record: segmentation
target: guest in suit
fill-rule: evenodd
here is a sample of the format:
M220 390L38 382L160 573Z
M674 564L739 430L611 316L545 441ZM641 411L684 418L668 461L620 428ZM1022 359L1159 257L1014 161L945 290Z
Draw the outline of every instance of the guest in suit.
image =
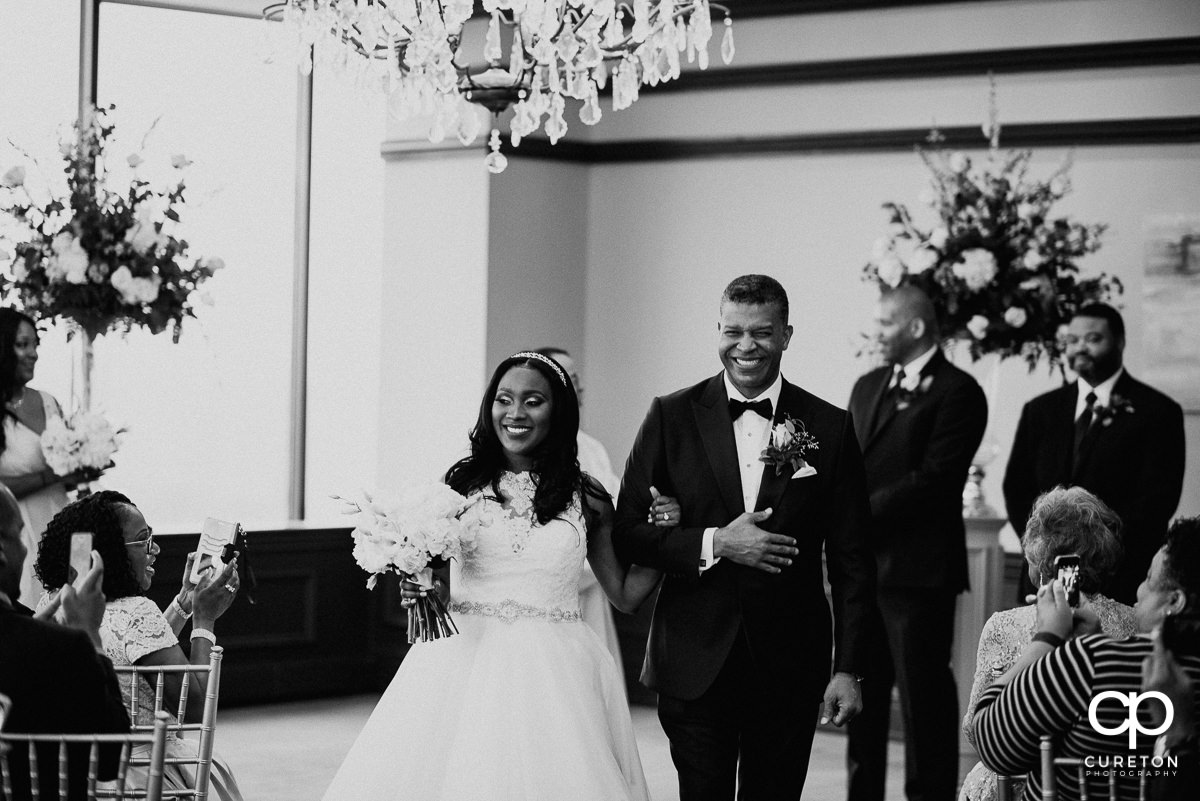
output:
M1020 535L1037 496L1057 485L1081 485L1104 501L1123 520L1125 556L1106 594L1120 603L1134 604L1137 588L1162 542L1182 491L1185 456L1183 417L1180 405L1162 393L1133 378L1123 367L1124 325L1120 313L1105 304L1083 306L1070 321L1066 339L1066 359L1079 380L1030 400L1023 409L1002 485L1009 519Z
M782 379L779 365L792 337L786 292L774 278L748 274L729 283L720 302L717 348L724 372L652 402L626 465L613 531L619 557L666 572L654 612L642 681L659 694L659 718L670 741L682 801L734 798L736 784L742 799L799 799L805 780L817 713L841 726L860 711L859 675L865 670L868 621L874 613L874 565L867 538L867 497L861 458L849 414ZM680 517L664 528L647 522L645 511L652 503L651 486L680 502ZM822 552L827 562L835 618L831 621L822 574ZM773 454L778 467L760 460Z
M956 795L958 763L957 688L950 668L956 596L968 587L962 491L970 463L982 439L987 421L987 404L981 388L969 374L949 363L939 349L936 313L928 296L917 286L903 285L882 294L877 311L878 341L887 364L862 376L853 387L849 406L865 465L871 510L871 536L878 573L878 604L882 628L869 640L875 647L872 663L879 669L863 687L864 711L849 726L847 755L850 801L883 801L885 788L892 683L898 686L906 740L905 792L910 801L952 801Z
M93 552L93 569L77 588L67 587L60 603L48 608L47 620L35 619L30 611L13 600L19 591L25 555L21 514L16 500L8 489L0 487L0 692L12 700L12 708L5 723L5 731L24 733L128 733L130 725L111 662L102 655L99 627L105 606L102 560ZM85 746L69 751L69 798L84 797L88 754ZM58 786L57 746L39 749L39 783L44 793ZM27 755L14 750L11 759L14 801L30 798ZM115 779L119 750L102 748L99 775L103 779ZM48 620L55 612L61 613L65 626Z
M585 561L579 584L580 608L583 619L597 634L605 644L616 663L623 690L624 686L624 674L618 637L610 604L590 565ZM601 484L615 502L619 488L619 480L613 471L609 455L601 442L587 433L580 427L577 434L578 459L581 470ZM576 363L567 350L554 347L543 347L536 352L555 360L572 381L581 409L583 405L583 388Z

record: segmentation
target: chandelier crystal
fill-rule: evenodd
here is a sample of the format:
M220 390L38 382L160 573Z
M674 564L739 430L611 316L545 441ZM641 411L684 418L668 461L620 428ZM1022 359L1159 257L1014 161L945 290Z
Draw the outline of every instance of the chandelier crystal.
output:
M592 126L602 118L599 93L611 81L613 111L625 109L637 100L641 85L653 86L679 77L684 59L704 70L709 64L708 46L712 37L711 10L723 11L725 30L719 52L726 65L734 56L732 22L727 7L701 0L481 0L482 10L491 17L481 55L486 67L469 67L462 47L464 27L478 5L472 0L288 0L265 7L264 18L282 21L286 47L304 75L312 72L314 59L339 71L354 71L389 95L391 106L400 117L432 116L429 139L438 143L451 131L465 146L476 140L482 126L470 103L485 107L494 115L487 166L493 172L501 172L507 162L500 150L498 115L511 107L510 140L514 147L541 126L552 145L567 134L566 99L580 100L579 121Z

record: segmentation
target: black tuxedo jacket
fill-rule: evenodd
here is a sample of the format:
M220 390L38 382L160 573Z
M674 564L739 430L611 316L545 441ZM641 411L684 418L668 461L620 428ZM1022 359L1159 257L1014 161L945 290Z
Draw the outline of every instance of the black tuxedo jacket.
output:
M649 688L683 700L698 698L715 680L740 629L744 631L753 660L770 684L764 691L811 694L818 701L830 677L830 655L836 640L835 670L864 674L863 619L874 613L874 565L867 538L867 502L862 462L848 414L784 380L774 422L781 422L786 413L803 422L820 446L808 461L819 472L811 477L792 479L790 469L779 475L766 464L755 510L774 510L762 528L795 537L800 554L777 575L722 559L701 576L699 569L703 530L728 524L745 511L732 424L723 377L718 376L652 402L626 465L614 525L614 544L621 560L655 567L666 572L655 608L642 678ZM679 499L682 509L681 526L661 529L646 522L651 486ZM827 562L835 615L832 627L822 573L822 551Z
M0 602L0 692L10 697L13 703L5 728L8 732L31 733L128 733L130 722L122 700L117 678L108 659L96 653L88 636L82 632L32 618ZM57 745L38 750L41 789L53 799L58 786ZM69 753L71 798L83 798L87 767L87 750L85 746ZM14 753L14 798L29 798L28 768L23 754ZM102 779L115 779L119 749L102 748L99 774Z
M983 437L987 421L987 401L977 382L966 372L949 363L939 349L922 369L920 385L908 398L887 394L893 371L886 366L862 375L853 388L849 406L865 465L871 510L871 527L880 587L945 589L956 592L968 589L965 529L962 513L962 494L967 471Z
M1131 377L1126 370L1112 390L1133 407L1133 412L1119 411L1107 422L1095 420L1081 444L1078 462L1074 459L1074 421L1078 390L1075 382L1032 399L1023 409L1005 475L1003 487L1009 520L1021 536L1037 495L1059 485L1078 485L1095 494L1119 515L1124 525L1124 558L1107 595L1130 604L1156 550L1160 547L1181 495L1184 470L1185 448L1182 408L1164 394Z

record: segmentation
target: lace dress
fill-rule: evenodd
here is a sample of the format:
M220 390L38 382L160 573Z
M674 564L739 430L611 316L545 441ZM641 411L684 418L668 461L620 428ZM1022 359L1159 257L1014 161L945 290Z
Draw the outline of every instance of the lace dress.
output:
M1017 660L1036 630L1036 606L1028 605L995 613L986 622L980 636L975 674L963 723L963 732L972 746L976 746L972 721L981 694L997 678L1005 673ZM1132 608L1101 595L1093 595L1086 598L1099 617L1102 633L1113 639L1125 639L1137 632ZM958 801L994 801L997 795L997 775L979 761L965 777Z
M503 474L500 487L510 507L488 499L473 551L451 566L451 611L460 634L412 646L324 796L327 801L644 801L648 796L627 705L614 662L593 630L581 621L577 588L586 551L586 537L579 503L542 527L529 516L534 484L529 474Z
M41 539L47 524L67 503L66 488L61 482L56 482L22 497L18 502L24 526L21 534L28 552L21 576L19 600L30 607L37 602L44 589L33 571ZM41 449L41 434L34 431L11 415L5 415L3 421L5 445L0 454L0 477L24 475L43 470L48 467ZM58 405L50 394L38 391L46 420L60 416Z
M116 666L131 665L148 654L176 645L178 641L165 617L150 599L140 596L131 596L113 600L107 603L100 630L101 637L105 652ZM241 801L242 797L236 781L226 764L214 752L210 777L209 798L225 801ZM167 764L164 773L164 790L185 790L195 786L192 766ZM153 724L155 691L144 679L140 684L136 705L136 725ZM167 757L195 759L197 744L195 740L184 740L174 733L168 733ZM146 767L130 766L129 781L136 787L145 787ZM119 677L122 695L128 709L130 701L128 677ZM139 746L132 752L135 757L149 756L149 746Z

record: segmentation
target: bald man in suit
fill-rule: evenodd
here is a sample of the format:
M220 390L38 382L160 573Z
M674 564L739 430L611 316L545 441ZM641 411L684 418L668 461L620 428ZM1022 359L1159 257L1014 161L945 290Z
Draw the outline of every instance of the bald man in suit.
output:
M965 526L962 515L962 492L969 465L982 439L987 423L987 404L981 388L969 374L949 363L941 352L935 310L928 296L916 286L903 285L882 295L877 314L878 340L887 364L862 376L854 387L849 406L864 459L871 507L871 536L878 572L878 598L882 630L869 638L876 646L877 678L863 683L863 713L850 724L847 749L849 801L884 801L891 692L893 682L899 689L905 736L905 793L909 801L954 801L957 785L959 720L956 683L950 668L956 596L968 588Z

